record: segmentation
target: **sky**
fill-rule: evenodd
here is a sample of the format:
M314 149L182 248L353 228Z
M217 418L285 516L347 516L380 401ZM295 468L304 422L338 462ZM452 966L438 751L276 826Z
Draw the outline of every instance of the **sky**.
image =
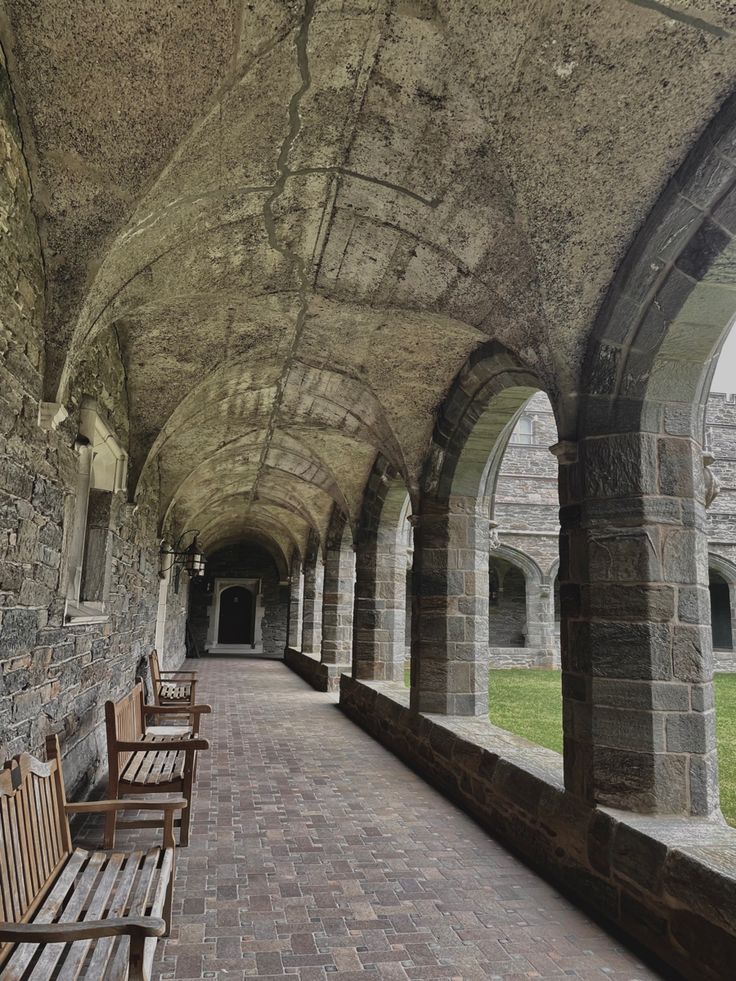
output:
M731 331L725 343L721 353L711 387L712 392L729 393L736 393L736 326Z

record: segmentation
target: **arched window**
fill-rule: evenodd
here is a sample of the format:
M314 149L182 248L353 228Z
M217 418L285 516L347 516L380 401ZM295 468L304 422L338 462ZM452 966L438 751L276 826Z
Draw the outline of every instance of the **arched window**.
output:
M534 421L533 417L526 415L522 415L519 419L513 432L511 437L510 442L514 444L529 445L533 443L534 435Z

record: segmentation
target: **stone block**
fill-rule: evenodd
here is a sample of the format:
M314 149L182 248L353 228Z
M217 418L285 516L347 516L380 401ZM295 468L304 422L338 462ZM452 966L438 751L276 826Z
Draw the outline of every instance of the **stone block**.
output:
M712 658L710 628L701 626L676 625L672 629L672 664L675 677L679 680L687 682L701 683L709 679L712 668Z
M674 910L670 918L670 929L673 939L679 944L693 969L692 977L711 977L715 979L724 978L723 966L736 964L736 935L732 928L727 930L715 925L708 920L686 910ZM709 976L706 971L712 972Z
M620 822L616 828L612 851L612 869L616 877L623 877L634 882L645 891L657 897L661 892L664 866L667 855L667 846L648 835Z
M666 716L666 739L668 752L681 753L703 754L713 750L715 746L715 711L705 712L671 713Z
M592 717L592 736L595 747L609 747L640 752L662 752L665 748L664 716L661 712L643 711L626 708L594 707Z
M39 622L37 613L34 609L16 608L3 609L0 624L0 649L5 657L29 652L35 646Z
M618 623L594 622L589 625L589 632L593 675L599 677L638 679L669 680L672 675L670 627L666 624L652 623Z
M599 873L606 878L610 878L611 868L612 844L617 824L612 817L599 810L594 810L587 831L587 858L594 871Z

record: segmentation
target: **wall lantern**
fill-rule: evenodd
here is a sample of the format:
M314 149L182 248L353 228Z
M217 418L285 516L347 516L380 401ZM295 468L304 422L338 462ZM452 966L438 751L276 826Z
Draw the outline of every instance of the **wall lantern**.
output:
M159 574L162 579L173 566L179 566L177 573L182 569L186 570L192 578L204 576L206 559L197 542L197 531L184 531L172 548L167 548L164 542L161 543L160 552L162 567ZM188 547L184 548L184 540L190 534L194 536ZM164 557L171 557L171 563L163 568Z

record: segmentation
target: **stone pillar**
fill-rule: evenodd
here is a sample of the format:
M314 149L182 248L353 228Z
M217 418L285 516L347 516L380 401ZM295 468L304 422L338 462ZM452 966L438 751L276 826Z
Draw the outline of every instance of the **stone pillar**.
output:
M488 564L489 544L488 499L454 496L447 502L423 501L420 514L415 520L414 599L411 706L414 711L457 715L488 716L488 641L489 585Z
M334 665L350 665L352 656L354 588L355 578L355 552L351 543L346 545L337 543L333 546L328 545L325 563L322 625L322 663Z
M526 627L526 647L553 651L556 646L554 632L554 604L552 587L545 583L531 580L527 578L526 583L527 614Z
M353 656L353 677L364 680L386 680L402 683L405 658L405 627L406 559L401 532L397 528L379 529L360 529L356 551Z
M287 647L298 650L300 646L302 627L304 588L304 582L300 560L296 559L292 562L289 597Z
M315 560L306 564L304 574L303 624L301 649L303 653L312 654L320 654L321 650L322 628L322 611L324 576L324 565L318 555Z
M585 438L580 444L561 443L552 449L560 460L561 537L560 593L565 745L565 782L569 790L593 802L638 812L709 815L718 809L718 796L703 471L700 448L691 438L643 433L625 433Z

